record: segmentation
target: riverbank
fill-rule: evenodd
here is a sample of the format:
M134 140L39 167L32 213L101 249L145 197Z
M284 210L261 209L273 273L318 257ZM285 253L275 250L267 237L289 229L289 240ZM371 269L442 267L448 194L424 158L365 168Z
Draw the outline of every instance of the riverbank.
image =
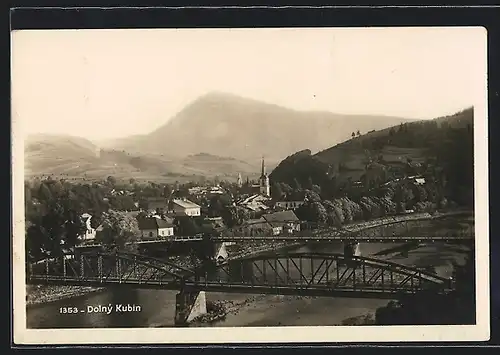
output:
M32 307L44 304L85 295L96 292L103 291L104 288L73 286L56 286L34 285L26 285L26 307Z
M199 317L190 323L188 327L209 327L258 326L297 326L320 325L337 326L370 325L375 324L375 313L378 308L387 306L388 300L365 300L361 303L358 299L337 299L321 297L269 295L257 295L250 297L244 296L244 299L233 300L222 300L211 295L215 300L217 311ZM209 307L208 303L212 303L212 300L207 300L207 312ZM316 325L312 319L319 321Z
M285 251L289 249L293 249L301 246L305 243L301 242L272 242L259 241L255 242L244 242L233 245L227 247L228 255L228 260L232 260L241 259L247 257L256 256L260 254L264 254L273 251Z

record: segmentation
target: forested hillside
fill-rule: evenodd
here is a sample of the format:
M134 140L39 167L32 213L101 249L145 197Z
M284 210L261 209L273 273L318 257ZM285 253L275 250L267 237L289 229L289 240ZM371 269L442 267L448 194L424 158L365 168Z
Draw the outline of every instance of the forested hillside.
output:
M473 108L469 108L454 115L430 120L407 123L358 136L353 133L353 138L347 141L313 155L310 150L304 150L291 155L280 163L270 176L271 184L278 187L278 197L284 197L286 190L309 189L315 188L324 200L343 197L349 197L357 201L362 197L372 196L385 197L388 189L402 189L402 182L409 176L422 176L427 181L423 189L435 191L436 195L463 206L472 206L473 202L474 155L473 116ZM436 199L431 203L440 203ZM388 194L394 195L394 190Z

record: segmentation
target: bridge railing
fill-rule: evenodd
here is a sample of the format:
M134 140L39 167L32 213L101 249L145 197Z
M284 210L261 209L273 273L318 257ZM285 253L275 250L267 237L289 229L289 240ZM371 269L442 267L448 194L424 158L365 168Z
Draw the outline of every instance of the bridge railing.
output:
M320 293L327 296L336 292L365 293L372 295L400 292L413 293L428 290L434 292L446 292L453 288L452 280L444 278L427 271L387 261L363 257L348 257L342 254L318 253L301 253L268 254L235 260L210 268L206 266L195 270L188 270L183 274L177 271L181 268L169 262L133 254L121 253L94 253L90 255L82 254L77 258L65 257L47 260L42 263L33 264L27 282L83 285L103 285L126 284L136 287L178 289L189 287L201 290L224 291L241 291L259 293ZM33 272L33 267L39 269Z
M415 268L374 259L359 257L346 257L340 254L302 253L291 253L286 255L262 255L251 258L232 260L218 266L216 272L209 273L205 270L198 270L193 278L186 280L189 285L204 288L214 288L225 285L229 288L241 288L245 287L259 289L266 287L273 289L286 288L295 288L299 291L306 290L320 289L334 291L382 292L397 292L401 291L413 293L428 290L435 292L441 292L452 289L453 285L452 280Z
M46 259L37 263L28 264L26 277L28 282L35 280L42 281L65 282L79 282L83 284L90 282L110 283L115 282L121 283L127 281L141 283L154 281L160 284L166 284L174 282L178 282L193 274L191 270L170 262L141 255L123 252L112 252L108 253L98 252L89 252L91 253L69 254L55 258Z

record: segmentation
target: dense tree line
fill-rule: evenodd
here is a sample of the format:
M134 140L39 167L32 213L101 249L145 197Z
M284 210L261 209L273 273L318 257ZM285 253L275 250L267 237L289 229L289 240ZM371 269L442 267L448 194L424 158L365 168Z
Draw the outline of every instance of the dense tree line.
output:
M345 196L329 200L321 199L319 195L312 191L306 190L302 193L306 202L295 211L299 219L312 222L326 224L339 227L341 225L355 221L367 220L389 216L404 212L407 210L413 210L417 212L432 212L450 206L446 198L439 192L439 188L433 183L430 183L420 186L412 184L396 184L374 191L370 194L354 199Z
M103 201L102 191L94 186L90 185L73 185L62 180L47 179L42 181L25 182L25 210L26 232L26 247L27 257L31 259L39 259L49 255L60 255L64 249L74 246L77 242L79 235L84 232L85 228L80 216L84 212L101 213L109 208L108 204Z
M114 177L110 176L103 181L88 183L71 183L63 179L57 180L50 177L43 179L35 179L25 182L24 195L25 193L26 249L27 257L31 260L36 260L50 256L58 255L78 244L78 237L85 232L86 228L81 217L85 213L92 215L91 226L95 228L102 224L102 230L99 234L103 242L110 247L125 248L126 243L133 242L132 235L138 235L138 229L137 222L122 211L137 209L136 202L151 196L164 196L171 193L171 187L150 182L141 184L132 179L127 182L119 182Z

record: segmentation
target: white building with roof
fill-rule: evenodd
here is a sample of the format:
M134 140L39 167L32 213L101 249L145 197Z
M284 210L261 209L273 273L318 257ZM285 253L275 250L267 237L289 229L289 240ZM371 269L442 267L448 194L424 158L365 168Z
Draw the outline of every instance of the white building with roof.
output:
M293 211L289 210L262 215L262 218L271 226L273 230L273 234L278 235L284 233L291 233L300 231L300 221Z
M282 201L276 201L275 203L275 207L279 209L292 210L298 208L304 204L306 202L303 200L293 200L287 201L289 200L284 200Z
M268 205L267 205L271 199L269 197L259 194L254 194L252 195L247 197L236 202L236 205L246 208L251 211L258 212L265 211L269 209Z
M138 222L139 228L141 232L142 239L157 239L157 238L173 236L174 234L174 228L173 221L169 218L162 219L157 217L147 217L149 218L139 219Z
M172 209L175 215L196 216L200 216L201 214L201 207L193 202L190 201L186 199L175 199L173 200L172 201Z

